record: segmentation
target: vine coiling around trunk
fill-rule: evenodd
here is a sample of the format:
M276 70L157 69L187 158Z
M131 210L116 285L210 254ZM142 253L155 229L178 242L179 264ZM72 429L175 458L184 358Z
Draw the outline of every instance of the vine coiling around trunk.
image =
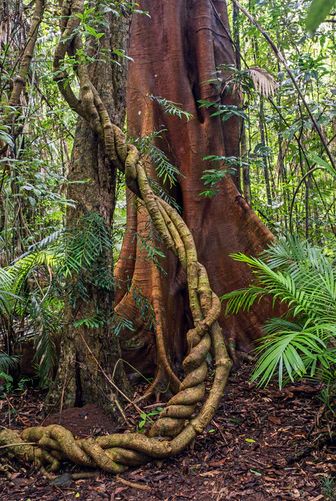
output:
M187 335L189 349L183 363L185 374L178 391L168 402L166 407L149 431L148 436L138 433L115 434L89 439L75 439L70 431L59 425L29 428L20 433L6 429L0 432L0 444L9 446L3 450L25 461L32 461L37 467L47 467L52 471L57 471L61 461L66 459L83 466L97 467L109 472L122 472L126 466L141 464L151 458L164 458L182 451L208 424L216 411L226 383L231 364L226 349L221 328L217 321L220 311L220 303L218 297L212 292L205 269L197 260L197 255L193 239L181 216L171 207L152 192L142 163L136 155L135 167L140 194L158 232L169 248L177 254L187 273L190 308L192 313L194 326ZM196 416L192 417L198 404L202 403L205 393L205 382L207 375L206 357L212 348L215 364L215 374L209 394ZM129 149L116 147L116 151L134 153L133 147ZM115 144L119 145L122 132L118 131L118 139ZM110 130L116 130L115 126Z
M194 327L187 332L188 352L183 363L185 376L181 383L171 370L170 379L176 392L149 431L147 436L140 433L113 434L94 438L76 439L69 430L59 425L29 428L21 432L5 429L0 432L0 451L24 461L33 462L36 466L56 471L64 459L79 465L99 468L105 471L119 473L130 465L139 465L153 458L164 458L181 452L208 425L215 413L224 390L231 364L225 345L222 331L217 321L221 308L219 299L211 289L206 270L198 261L194 240L184 221L175 209L154 194L150 186L143 159L135 146L128 143L125 135L116 125L112 124L105 107L96 89L92 83L86 65L78 64L76 68L80 89L80 97L76 97L71 88L66 73L60 71L60 66L67 53L71 55L82 46L78 32L79 18L78 13L82 11L82 0L76 0L64 6L61 40L56 50L54 65L60 90L71 107L88 122L101 141L112 168L121 169L125 174L127 185L139 198L147 210L158 234L168 249L175 253L186 273L190 308ZM211 387L205 400L205 383L208 371L206 359L211 350L214 360L215 372ZM162 337L158 334L157 343L163 360L169 365ZM161 328L160 318L161 308L159 304L154 306L157 329Z

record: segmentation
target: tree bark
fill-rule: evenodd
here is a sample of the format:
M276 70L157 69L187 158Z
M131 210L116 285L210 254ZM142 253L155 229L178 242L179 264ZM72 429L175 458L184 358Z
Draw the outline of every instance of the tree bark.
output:
M119 340L113 333L111 325L114 292L92 282L92 277L98 268L107 270L113 279L113 264L112 250L99 257L99 262L86 272L86 291L89 297L85 298L79 294L67 301L65 312L65 328L62 338L57 376L46 402L52 407L67 407L78 406L91 402L96 402L118 418L118 401L128 390L128 383L121 358ZM79 231L83 216L96 211L103 219L108 229L112 228L115 202L116 172L105 154L103 145L88 123L81 117L78 122L68 177L69 182L68 198L76 202L76 208L69 208L66 218L66 228ZM104 38L100 40L100 51L97 55L97 61L89 67L92 81L99 92L113 123L123 126L125 114L126 59L113 56L113 49L126 49L128 34L129 19L123 16L117 17L107 14L108 26L104 28L105 33ZM76 329L73 322L86 318L94 317L98 310L104 324L100 327L92 329L82 325ZM92 46L92 53L98 48ZM73 278L75 288L77 278ZM107 62L100 61L104 56ZM90 180L84 184L83 180Z
M207 155L238 156L240 123L236 118L223 122L218 118L210 117L210 111L199 107L198 100L208 100L229 105L239 105L239 96L229 92L223 92L212 80L219 65L235 65L235 57L229 30L226 3L220 0L154 0L143 0L140 7L149 12L150 17L136 15L132 21L129 54L132 59L129 67L127 109L130 136L145 136L155 130L166 129L161 138L155 141L181 172L176 186L169 191L181 206L183 218L192 232L200 261L207 268L211 286L218 295L246 286L252 280L249 270L231 259L230 254L234 252L257 254L273 239L272 234L257 217L239 192L232 177L227 177L221 182L219 194L210 199L199 195L205 189L201 177L205 169L214 168L213 164L202 159ZM147 214L129 192L128 197L128 226L117 268L119 287L117 294L117 313L132 320L137 328L136 338L129 332L121 337L124 356L143 372L150 371L156 359L154 331L140 313L134 298L137 290L152 303L153 287L159 282L161 293L160 299L166 348L172 365L178 366L185 351L185 334L190 325L190 313L185 309L186 287L185 276L175 257L168 253L163 263L166 273L157 276L154 265L150 263L138 239L134 238L134 232L148 239L151 226ZM261 335L261 325L271 310L268 302L257 305L250 313L227 318L223 311L220 320L232 356L239 350L248 351L252 341ZM157 102L150 99L150 94L178 103L185 110L194 115L190 121L167 115ZM148 163L149 175L157 180L154 166ZM223 81L228 70L222 70ZM158 359L157 364L162 372L162 365Z

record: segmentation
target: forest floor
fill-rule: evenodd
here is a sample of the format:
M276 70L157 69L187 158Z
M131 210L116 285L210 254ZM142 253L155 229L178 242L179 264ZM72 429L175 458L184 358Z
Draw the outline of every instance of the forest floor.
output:
M225 396L213 422L188 450L176 457L165 461L157 461L127 472L118 477L97 472L92 478L73 478L73 473L80 471L67 464L57 478L47 478L29 468L7 463L7 471L0 481L0 501L60 500L146 500L184 501L231 500L290 500L294 499L311 501L336 500L336 450L331 446L316 444L326 430L320 418L321 402L318 398L318 388L310 383L291 385L280 392L275 386L260 390L248 380L250 367L245 365L231 374ZM20 394L0 401L0 424L19 428L43 422L43 406L40 394L35 390L26 390ZM114 424L93 405L67 412L65 418L68 426L77 434L83 436L111 432ZM133 426L139 423L139 419L130 417ZM49 417L48 422L55 421Z

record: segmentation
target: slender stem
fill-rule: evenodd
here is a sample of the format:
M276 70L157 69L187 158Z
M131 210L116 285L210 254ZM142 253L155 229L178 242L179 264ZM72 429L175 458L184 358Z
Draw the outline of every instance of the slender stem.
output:
M328 143L318 123L313 115L307 102L289 66L288 62L283 54L277 47L266 31L265 31L254 17L236 0L232 0L233 2L249 20L260 32L264 37L272 49L277 58L284 66L297 92L305 107L314 127L320 138L322 144L333 168L336 172L336 165L335 160L328 146Z

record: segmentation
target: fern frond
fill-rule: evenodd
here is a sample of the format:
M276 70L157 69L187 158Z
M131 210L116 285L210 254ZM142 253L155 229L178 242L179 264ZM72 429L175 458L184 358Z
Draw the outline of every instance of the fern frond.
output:
M134 234L141 246L147 254L148 260L152 261L160 270L161 272L166 273L165 271L160 264L159 259L165 257L165 254L159 249L155 247L150 239L147 239L140 235L139 233L135 232L135 234Z
M126 329L132 332L136 331L135 330L135 327L132 321L126 318L120 316L116 314L114 314L111 325L111 331L112 331L114 335L118 337L123 330Z
M156 139L162 138L163 133L167 131L167 129L163 128L161 129L152 131L152 132L144 136L138 137L133 139L134 144L137 146L138 150L142 153L147 153L148 150L153 144Z
M60 315L64 303L51 296L41 300L39 296L32 294L30 305L28 311L30 320L35 332L35 352L34 361L38 371L40 381L43 385L47 385L56 364L56 351L55 338L61 326L61 322L55 323L55 317Z
M91 212L82 217L77 226L67 231L66 235L62 242L63 248L62 247L63 263L60 272L67 276L71 276L73 273L78 274L84 268L90 269L95 261L104 253L110 251L112 247L112 242L110 234L102 217L97 212Z
M160 97L152 95L148 97L153 101L157 102L163 109L165 113L169 115L178 117L180 119L184 118L188 121L189 121L194 117L191 113L184 110L180 107L180 105L165 98Z
M176 209L180 214L181 212L181 207L172 196L165 191L160 184L153 179L149 177L149 183L154 193L165 201L170 205Z
M153 145L148 147L148 154L152 161L155 167L156 171L158 175L163 181L163 183L169 182L170 186L171 187L175 185L177 181L177 176L181 175L179 169L170 162L168 158L162 150L155 146Z
M153 144L156 139L161 138L166 129L162 129L158 131L153 131L151 134L141 137L135 139L134 143L143 155L147 155L152 162L155 168L158 175L163 181L163 183L169 182L171 187L176 184L177 180L177 176L182 176L180 170L174 165L170 162L167 156L160 148Z

